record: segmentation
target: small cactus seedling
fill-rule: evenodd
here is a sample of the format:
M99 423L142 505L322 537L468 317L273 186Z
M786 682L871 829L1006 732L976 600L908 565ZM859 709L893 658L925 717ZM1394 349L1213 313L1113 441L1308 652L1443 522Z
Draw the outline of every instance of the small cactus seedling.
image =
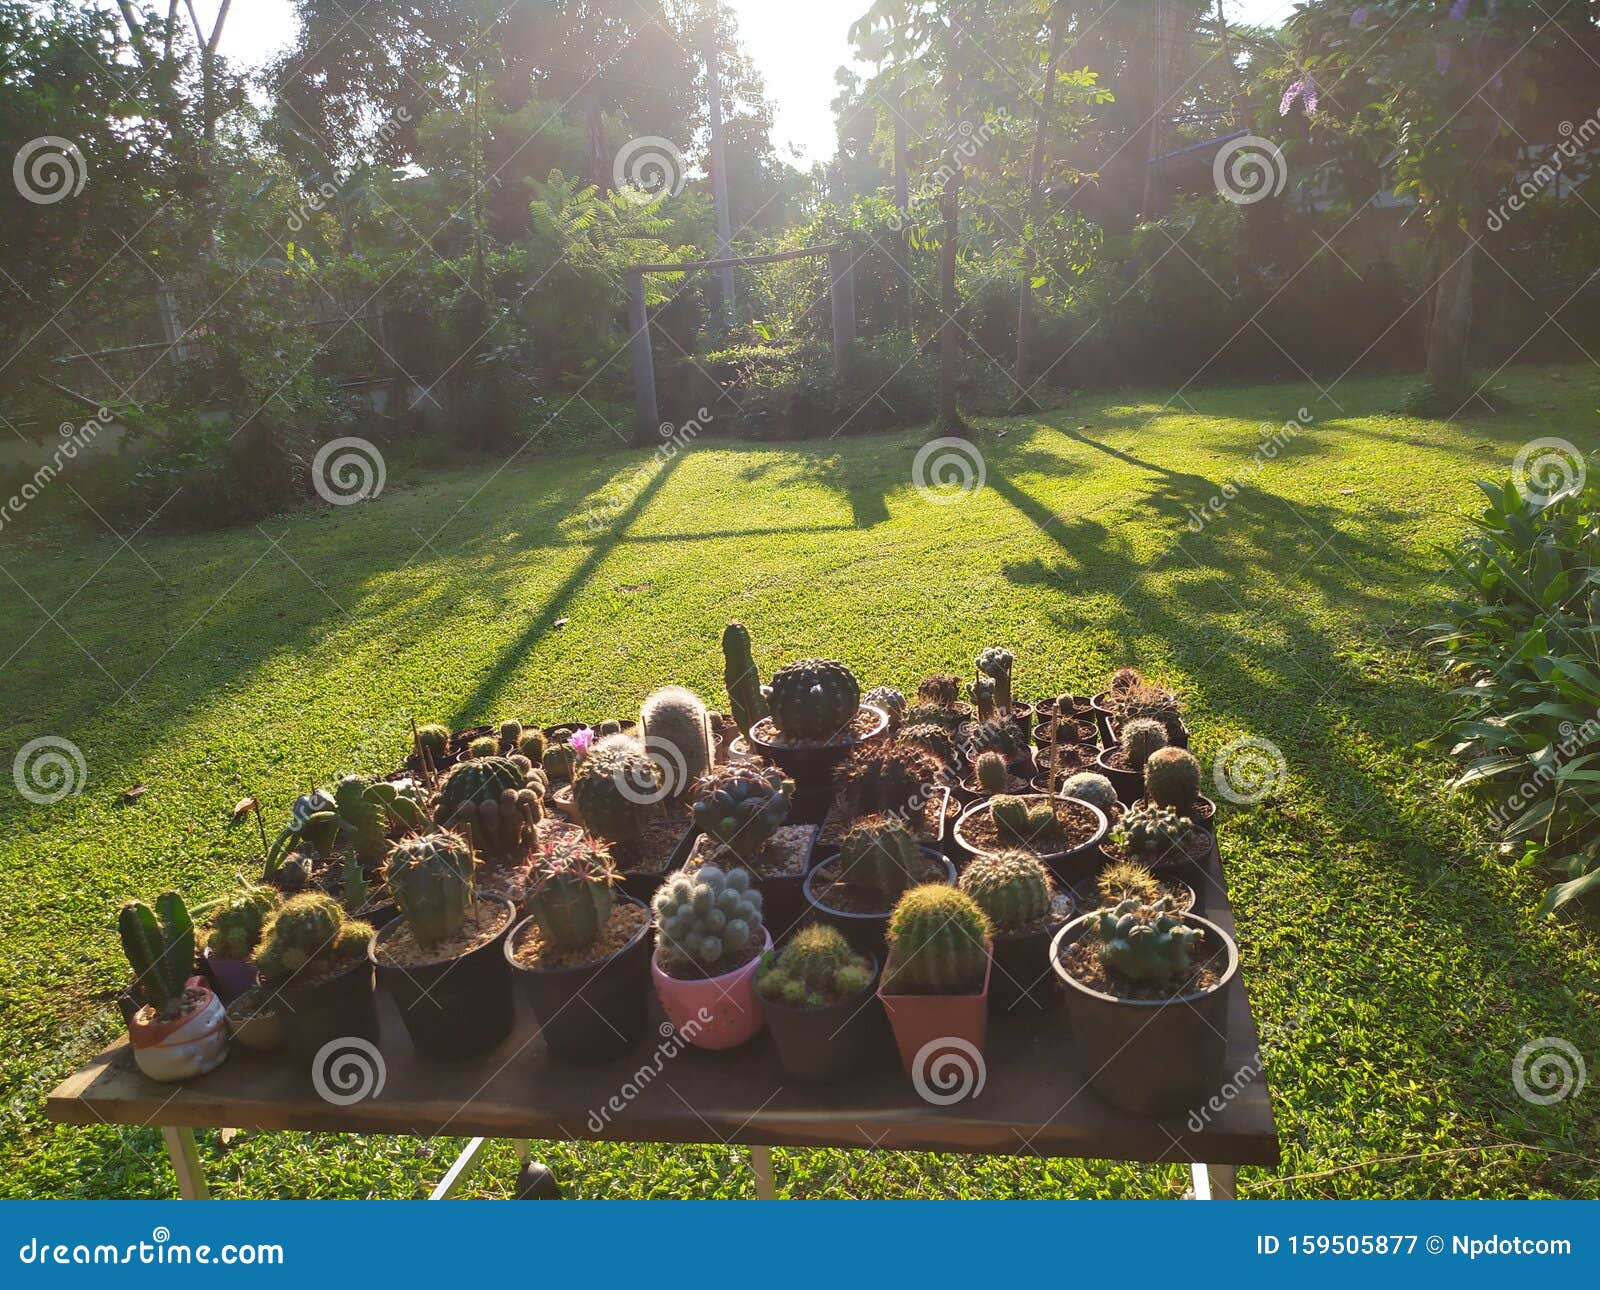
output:
M792 1007L817 1008L829 1006L860 993L872 982L872 967L866 958L853 952L841 934L834 928L824 925L810 925L799 930L780 953L766 955L756 983L761 995L770 1002Z
M978 788L983 792L991 795L1005 793L1008 780L1008 771L1005 758L998 752L989 751L980 754L975 763L975 775Z
M912 888L901 897L891 916L887 936L890 955L884 990L887 994L975 994L983 987L991 928L989 920L972 897L953 887L932 884Z
M1122 725L1120 744L1128 769L1141 772L1149 757L1159 749L1168 746L1166 728L1159 721L1139 717Z
M956 705L960 700L962 685L961 678L951 673L926 676L919 685L916 696L919 705L938 708L950 708Z
M366 956L375 932L366 922L348 920L339 902L321 893L304 893L286 902L268 921L255 961L263 976L272 982L283 984L304 970L350 966Z
M1114 842L1122 848L1129 857L1153 863L1180 858L1186 850L1193 831L1193 823L1169 808L1155 806L1148 803L1139 803L1127 809L1113 837Z
M475 759L490 758L498 755L501 747L499 740L493 736L482 736L472 740L469 744L467 750L469 758Z
M1131 667L1124 667L1118 669L1110 675L1108 686L1108 692L1112 694L1122 694L1144 683L1144 677L1140 671Z
M875 687L867 692L862 699L865 704L876 707L885 712L889 718L888 733L892 735L899 730L906 718L908 707L906 696L902 691L891 687Z
M745 865L749 867L788 817L794 786L779 770L743 764L721 767L698 782L693 812L696 825L733 853Z
M685 687L671 686L654 692L645 701L641 709L640 728L646 747L655 751L658 760L666 764L667 788L673 797L682 797L714 765L715 737L707 707L699 697Z
M1124 861L1110 865L1101 871L1096 881L1096 892L1109 907L1131 900L1142 906L1151 905L1163 897L1164 888L1154 872L1142 864Z
M1171 809L1183 815L1191 815L1198 801L1201 778L1201 768L1196 758L1186 749L1168 746L1157 749L1145 762L1145 795L1151 802Z
M993 680L995 702L1002 717L1009 718L1013 711L1012 677L1014 658L1013 652L1002 647L989 647L982 651L974 662L979 674Z
M916 883L922 867L922 857L917 842L900 820L893 816L879 815L863 818L850 828L842 842L838 868L845 880L874 894L885 908L891 906L901 894Z
M615 735L596 742L577 770L573 783L573 801L586 829L592 835L634 854L643 842L644 831L667 792L660 767L638 739L625 735Z
M663 970L676 977L719 976L744 964L764 939L761 893L752 887L749 874L739 867L726 871L709 863L691 874L680 872L668 877L651 903L659 933L658 954Z
M1099 940L1099 959L1108 971L1128 982L1143 985L1154 985L1173 980L1191 970L1196 943L1204 936L1202 929L1185 925L1174 909L1170 898L1163 897L1152 905L1142 906L1133 900L1125 900L1113 908L1100 910L1095 917L1094 928Z
M1114 786L1106 776L1093 772L1079 772L1067 778L1061 785L1061 795L1089 803L1099 809L1110 818L1119 806L1119 800Z
M853 801L856 813L864 815L888 813L910 818L930 800L943 773L943 763L923 745L899 740L888 744L874 742L856 750L845 767L843 778Z
M604 846L573 832L563 832L548 842L537 859L526 889L525 906L537 924L542 940L560 953L581 950L599 941L614 908L614 886L617 876Z
M595 728L595 738L605 738L609 736L624 733L621 721L615 718L602 720Z
M753 658L750 634L742 624L735 622L728 624L723 633L724 675L733 718L741 733L748 738L752 726L768 715L768 704L764 696L759 672Z
M969 687L969 694L976 708L980 722L988 722L994 719L997 709L995 678L980 675Z
M245 961L250 958L260 941L264 925L281 903L281 896L271 887L253 887L233 897L212 916L210 929L206 938L206 946L212 955L225 960Z
M170 890L157 898L154 911L142 901L130 901L119 910L118 926L124 952L135 976L135 989L162 1019L170 1019L180 1014L188 981L195 971L195 933L188 907L179 894Z
M460 933L473 906L475 861L466 839L454 832L442 831L401 841L393 850L385 863L385 877L390 891L418 943L426 948L441 944Z
M1041 862L1027 852L1006 851L974 857L960 879L959 888L975 901L996 929L1003 932L1016 932L1040 923L1050 914L1052 894L1051 877Z
M850 669L838 661L810 659L788 664L773 674L768 700L772 721L787 738L835 743L845 738L860 707L861 695L859 684Z

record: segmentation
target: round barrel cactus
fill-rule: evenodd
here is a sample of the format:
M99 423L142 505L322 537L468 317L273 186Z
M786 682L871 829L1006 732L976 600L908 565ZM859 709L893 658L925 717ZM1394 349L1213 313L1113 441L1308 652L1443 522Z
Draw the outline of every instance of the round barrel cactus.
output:
M991 924L972 897L945 885L924 885L907 891L893 910L888 931L891 967L883 989L890 994L974 994L983 987Z
M1051 876L1041 862L1026 852L1006 851L974 857L960 879L959 889L973 898L995 927L1002 931L1017 931L1041 921L1049 914L1052 892Z
M781 667L772 678L769 699L771 717L778 730L790 738L834 742L845 736L861 704L861 691L857 679L844 664L833 660L804 660Z

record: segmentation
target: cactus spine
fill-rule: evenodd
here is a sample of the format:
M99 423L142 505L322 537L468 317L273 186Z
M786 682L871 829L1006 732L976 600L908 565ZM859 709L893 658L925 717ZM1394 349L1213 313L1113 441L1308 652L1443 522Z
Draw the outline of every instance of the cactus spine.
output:
M885 712L889 719L887 730L891 736L897 732L905 720L908 708L906 696L902 691L891 687L874 687L863 696L863 703L876 707Z
M558 951L578 951L599 941L613 911L615 872L604 847L588 839L569 832L557 836L547 845L536 862L527 890L525 906L537 924L542 940Z
M1099 911L1094 924L1099 940L1099 959L1108 970L1130 982L1142 984L1157 984L1172 980L1190 970L1195 943L1204 935L1202 929L1183 925L1169 898L1164 897L1152 905L1142 906L1133 900L1127 900L1113 908Z
M863 956L854 953L838 930L825 925L810 925L799 930L779 954L767 956L757 982L760 993L769 1001L793 1007L824 1007L863 991L871 983L871 966Z
M285 903L268 921L255 961L263 976L272 982L284 983L309 967L315 970L325 966L348 966L366 955L374 936L374 929L368 923L346 919L344 910L336 900L321 893L304 893Z
M1051 912L1052 885L1049 873L1037 859L1026 852L1008 851L974 857L961 877L959 887L976 902L996 929L1005 932L1016 932L1042 922Z
M712 976L724 974L748 961L750 947L764 940L761 893L752 888L748 872L737 868L727 871L708 863L692 874L680 872L669 877L651 901L659 933L658 952L663 970L674 976Z
M474 859L466 839L448 830L402 841L390 854L385 865L385 879L417 942L424 947L439 945L460 933L474 902Z
M1151 755L1168 744L1166 729L1159 721L1140 717L1122 725L1120 745L1129 769L1135 771L1142 771L1146 762Z
M168 891L158 896L154 910L142 901L130 901L119 910L118 926L124 952L135 975L135 985L144 999L162 1018L169 1019L180 1011L188 981L195 971L195 938L192 920L186 905L179 893Z
M1168 746L1159 748L1148 757L1145 764L1145 795L1154 804L1169 808L1183 815L1190 814L1197 804L1200 790L1201 768L1196 758L1186 749Z
M835 742L844 739L860 706L861 696L859 684L847 666L837 661L812 659L789 664L775 672L770 686L769 705L771 717L778 730L790 739Z
M991 928L986 915L969 895L944 885L925 885L906 891L892 913L888 931L890 958L884 989L889 994L975 994L983 987Z
M643 830L667 791L660 767L647 753L639 740L627 735L612 735L595 743L580 765L573 781L573 801L589 834L623 848L636 849L643 841Z
M1005 758L1000 753L991 751L980 754L975 763L976 781L980 790L987 794L1001 794L1005 792L1008 780L1008 772Z
M264 925L272 913L281 903L278 893L270 887L255 887L233 898L214 915L206 939L206 946L212 954L223 959L239 961L248 960L259 943Z
M451 740L451 731L446 727L437 723L424 725L416 729L415 741L419 749L426 754L435 767L442 767L448 757Z
M865 817L853 825L843 839L838 867L846 881L874 893L885 907L891 906L904 892L915 884L922 866L922 856L916 841L899 819L889 814Z
M1086 802L1098 808L1109 817L1118 808L1119 800L1115 788L1106 776L1093 772L1079 772L1066 779L1061 787L1061 795Z
M1013 711L1012 675L1014 660L1013 652L1002 647L989 647L982 651L975 661L976 670L983 676L992 679L994 683L994 701L1002 718L1009 719Z
M748 765L734 765L720 768L697 784L694 817L697 826L731 851L745 865L752 863L788 816L794 784L775 769L763 769Z
M722 646L724 657L724 677L730 702L731 713L742 734L748 738L752 726L768 714L767 702L763 697L760 675L753 658L751 639L747 628L737 622L727 624L722 637Z
M709 771L714 763L715 737L708 709L699 697L685 687L671 686L656 691L646 699L641 709L640 728L648 748L656 751L658 758L663 754L663 744L678 755L664 754L670 765L665 774L672 797L683 797L693 784Z

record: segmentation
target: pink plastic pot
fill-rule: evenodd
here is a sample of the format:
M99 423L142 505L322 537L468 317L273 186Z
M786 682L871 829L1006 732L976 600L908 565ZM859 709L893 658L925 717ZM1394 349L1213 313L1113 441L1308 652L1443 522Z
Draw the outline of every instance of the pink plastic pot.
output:
M684 980L670 976L660 968L658 954L651 959L651 970L656 992L667 1015L680 1035L693 1045L710 1050L728 1049L744 1044L761 1031L765 1022L763 1007L755 985L761 954L734 971L710 978ZM765 949L772 949L770 933L764 930Z

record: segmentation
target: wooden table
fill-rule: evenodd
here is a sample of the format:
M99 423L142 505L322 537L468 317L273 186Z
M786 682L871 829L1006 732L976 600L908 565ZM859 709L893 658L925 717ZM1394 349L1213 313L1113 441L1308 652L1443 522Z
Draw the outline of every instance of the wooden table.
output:
M490 1139L514 1139L525 1156L528 1139L737 1144L751 1147L759 1196L771 1195L770 1146L922 1151L1191 1163L1196 1197L1233 1197L1237 1165L1278 1163L1278 1140L1252 1016L1241 975L1230 988L1226 1078L1233 1094L1195 1115L1153 1121L1117 1111L1089 1090L1077 1069L1062 1009L1038 1017L991 1019L984 1086L977 1097L944 1107L926 1103L895 1064L836 1085L803 1086L784 1075L769 1036L727 1053L711 1053L680 1045L659 1013L627 1059L581 1069L550 1062L531 1016L521 1009L512 1036L494 1053L461 1065L424 1059L413 1050L391 1000L381 999L383 1084L377 1095L342 1106L326 1100L286 1061L237 1050L217 1072L182 1085L159 1085L137 1073L124 1037L49 1094L46 1115L60 1123L162 1126L184 1197L207 1195L191 1130L206 1127L465 1136L473 1139L434 1194L439 1199L458 1188ZM1235 926L1218 869L1213 870L1205 915L1232 934Z

